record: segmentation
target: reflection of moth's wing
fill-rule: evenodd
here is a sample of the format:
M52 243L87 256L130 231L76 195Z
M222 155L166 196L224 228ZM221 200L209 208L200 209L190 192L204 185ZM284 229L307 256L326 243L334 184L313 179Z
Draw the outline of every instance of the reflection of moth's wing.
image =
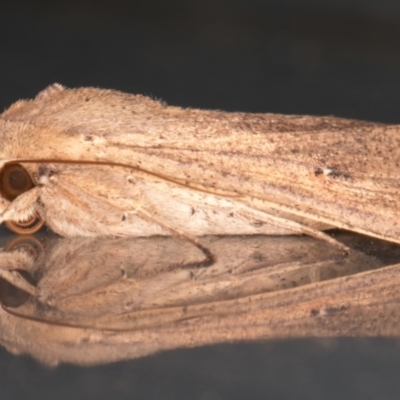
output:
M232 196L252 207L272 213L284 212L289 219L304 218L399 242L398 202L400 141L397 127L340 119L262 114L228 113L183 109L165 106L148 98L104 90L90 89L62 90L56 86L49 89L30 102L18 102L1 116L5 124L2 129L2 159L56 160L121 163L155 175L169 181L201 189L206 192ZM16 134L12 129L13 123L19 124ZM15 135L22 145L20 149L14 139ZM43 146L48 140L51 137L51 146Z
M150 238L120 239L83 238L65 239L57 242L48 250L44 265L40 266L43 276L39 283L42 300L51 302L74 296L81 296L96 290L100 291L114 283L123 285L125 281L135 286L134 282L138 282L143 286L160 276L164 276L168 273L201 266L205 259L204 254L191 243L186 240L173 237L154 237ZM169 288L168 281L160 282L160 290Z
M15 354L27 353L47 364L54 365L60 362L70 362L82 365L92 365L145 356L163 350L197 346L209 344L277 338L351 336L398 336L400 332L398 320L400 299L400 265L388 267L288 289L223 300L198 303L154 308L132 311L128 303L117 303L127 299L125 287L114 282L100 290L94 288L80 297L77 293L59 300L53 296L53 305L32 299L19 307L9 308L0 308L0 343ZM238 276L246 271L251 272L262 271L259 252L247 268L244 262L235 265ZM360 272L360 265L376 266L372 260L357 256L354 260L356 272ZM339 275L343 272L338 262L329 263L327 259L328 269ZM97 307L103 307L102 315L92 317L91 310L96 315ZM67 252L65 256L70 258L72 268L76 258ZM309 249L305 242L299 241L299 245ZM167 296L160 291L154 290L154 294ZM44 270L43 281L44 285L47 275ZM65 284L61 292L69 291ZM108 299L102 304L99 299ZM342 267L346 269L346 258Z
M365 270L378 267L382 264L374 258L369 258L355 251L346 257L339 251L328 244L305 237L260 237L247 237L205 238L205 244L216 256L216 263L208 267L201 267L204 257L199 250L186 241L175 238L121 239L62 240L48 251L44 266L40 267L41 278L38 283L39 297L33 297L26 303L9 311L19 315L50 322L68 325L93 327L105 329L126 330L189 318L201 315L203 310L208 310L209 305L266 292L286 289Z

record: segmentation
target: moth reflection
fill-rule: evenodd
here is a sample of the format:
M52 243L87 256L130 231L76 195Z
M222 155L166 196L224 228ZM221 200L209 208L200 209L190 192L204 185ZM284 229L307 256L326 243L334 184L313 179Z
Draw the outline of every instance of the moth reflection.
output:
M165 329L173 329L175 336L179 324L199 319L238 318L251 315L259 301L250 301L257 295L288 293L288 299L294 288L312 288L314 283L381 267L385 263L376 257L354 250L348 256L324 242L307 237L268 237L262 236L230 237L205 237L202 242L214 255L216 260L212 266L204 266L204 254L188 241L174 237L161 237L120 239L81 238L65 239L54 236L16 237L3 246L0 260L0 300L2 304L0 315L0 342L21 352L27 352L48 363L67 361L88 364L103 362L112 354L118 359L141 356L167 347L156 347L157 337ZM154 342L150 350L146 348L117 351L123 339L125 347L145 331ZM85 344L85 352L80 355L78 350L83 344L82 339L89 331L109 350L100 352L90 341ZM350 246L360 241L357 235L344 234L336 236ZM68 351L60 351L60 342L68 330ZM169 348L187 345L178 341L168 343ZM35 340L46 341L46 352L37 344ZM197 331L208 330L206 324L195 327ZM267 307L272 297L266 297L262 307ZM216 341L224 341L230 338L217 335ZM246 335L252 332L247 322ZM18 331L18 344L14 337ZM87 360L84 355L91 354Z
M152 308L182 306L192 304L219 301L260 293L286 289L379 267L383 264L378 259L356 252L347 257L330 245L306 237L210 237L203 240L204 245L216 256L216 262L210 266L204 266L204 254L186 240L172 237L160 237L129 239L107 239L91 238L61 239L52 235L41 240L29 237L18 237L10 241L3 249L3 257L10 264L10 258L16 260L13 270L17 278L8 285L6 276L1 281L2 293L0 297L4 307L19 307L30 299L30 307L16 311L22 315L76 325L98 325L106 312L114 315ZM26 283L32 286L33 299L26 295ZM20 255L27 255L21 262Z

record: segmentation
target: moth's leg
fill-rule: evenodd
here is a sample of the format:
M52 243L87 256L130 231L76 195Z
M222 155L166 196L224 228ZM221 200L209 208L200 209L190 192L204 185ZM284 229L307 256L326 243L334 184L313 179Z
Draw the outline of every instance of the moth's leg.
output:
M40 193L40 187L36 187L20 195L8 205L8 206L0 215L0 224L7 220L17 221L25 221L30 219L35 216L36 208L36 203L39 197Z
M32 257L25 253L16 251L17 252L9 252L1 253L0 260L0 277L13 285L18 288L32 295L36 296L39 294L39 290L34 286L27 281L17 270L18 269L25 270L27 266L32 263Z
M283 228L296 234L302 234L313 237L317 239L322 240L343 251L346 253L350 253L350 249L345 245L339 242L323 232L306 226L294 221L280 217L269 214L263 213L263 218L261 220L269 225L273 225L280 228ZM236 213L240 215L247 220L256 219L260 220L260 214L258 212L256 215L252 213L245 210L240 210Z
M149 222L154 223L160 226L172 234L185 239L189 241L201 251L204 255L206 257L204 261L199 263L196 263L196 267L206 267L212 265L215 261L215 257L207 247L203 246L199 240L191 235L185 232L175 228L158 219L140 206L133 212L141 218ZM190 265L186 265L186 267L190 267Z

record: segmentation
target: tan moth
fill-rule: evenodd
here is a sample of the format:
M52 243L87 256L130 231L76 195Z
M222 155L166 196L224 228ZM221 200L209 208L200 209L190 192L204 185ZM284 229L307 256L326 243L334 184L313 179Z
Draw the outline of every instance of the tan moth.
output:
M400 223L398 218L400 133L397 126L328 117L294 116L271 114L232 113L171 107L143 96L92 88L68 89L56 84L47 88L34 99L15 103L0 116L0 220L19 232L27 228L34 232L43 221L55 232L64 236L143 236L176 234L189 238L210 234L305 234L335 242L322 231L330 227L337 227L400 243Z

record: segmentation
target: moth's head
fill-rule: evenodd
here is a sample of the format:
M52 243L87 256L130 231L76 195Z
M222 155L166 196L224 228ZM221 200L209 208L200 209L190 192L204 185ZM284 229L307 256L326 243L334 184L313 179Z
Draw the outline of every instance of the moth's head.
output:
M29 171L20 164L14 163L4 163L0 168L0 194L2 198L10 202L16 199L17 197L31 189L35 186L33 180Z
M39 230L43 225L43 221L37 216L24 217L24 212L22 207L20 214L20 218L18 218L18 207L12 207L17 199L22 195L28 192L36 186L33 176L33 170L18 163L4 161L0 161L0 213L6 218L3 218L8 228L18 234L31 234ZM16 208L12 214L15 217L11 219L7 219L6 215L9 214L11 208ZM23 201L20 198L19 203L23 207Z

